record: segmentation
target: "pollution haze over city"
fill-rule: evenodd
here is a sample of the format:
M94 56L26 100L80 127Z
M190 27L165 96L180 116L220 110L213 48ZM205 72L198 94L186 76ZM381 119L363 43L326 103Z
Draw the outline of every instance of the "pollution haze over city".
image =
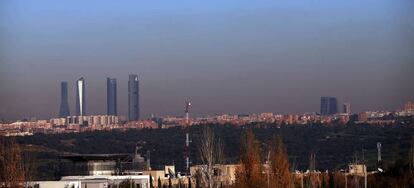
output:
M359 188L376 187L397 188L414 187L414 0L213 0L199 1L183 0L67 1L1 0L0 8L0 188L258 188Z
M266 112L287 113L319 112L319 97L324 96L337 96L339 103L350 102L354 112L370 110L394 110L402 106L406 101L413 100L414 93L413 54L414 42L413 2L406 0L390 1L386 0L316 1L249 1L241 0L219 1L213 0L197 2L191 1L126 1L122 2L76 1L61 2L53 1L2 1L0 10L1 64L0 118L15 120L29 117L46 118L57 117L60 101L60 81L67 81L71 114L75 114L75 81L82 76L86 81L87 114L106 114L106 77L116 78L118 85L118 114L127 115L127 83L129 74L138 74L140 81L140 94L142 117L153 115L182 115L183 101L190 98L193 103L192 114L200 116L224 113L243 114Z

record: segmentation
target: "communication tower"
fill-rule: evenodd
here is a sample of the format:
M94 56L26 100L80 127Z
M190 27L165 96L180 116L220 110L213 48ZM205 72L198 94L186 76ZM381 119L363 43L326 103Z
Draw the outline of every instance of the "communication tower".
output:
M380 142L377 142L377 149L378 155L378 159L377 159L379 163L382 159L381 158L381 147L382 147Z
M185 159L186 169L189 173L190 167L190 159L189 146L192 141L190 140L190 136L187 129L186 135L185 146ZM192 103L188 100L186 100L185 103L185 111L184 109L185 115L185 127L189 127L190 123L189 118L189 112L191 104Z

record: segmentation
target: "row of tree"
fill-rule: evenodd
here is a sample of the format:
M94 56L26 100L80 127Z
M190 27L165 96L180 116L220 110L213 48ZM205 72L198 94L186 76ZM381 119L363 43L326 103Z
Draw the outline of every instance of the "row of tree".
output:
M274 136L273 139L269 140L267 146L267 156L265 160L262 156L261 144L254 134L252 130L248 129L242 138L241 145L241 149L240 164L236 172L236 181L234 186L240 188L261 188L265 187L280 188L289 188L294 186L293 177L289 168L289 162L287 153L281 137L279 136ZM213 167L218 164L222 164L225 162L223 154L224 149L219 137L215 136L214 132L210 127L205 126L200 136L199 154L203 165L202 166L200 174L204 187L212 188L221 186L220 181L215 181Z
M308 173L295 174L290 166L287 150L280 135L276 135L265 144L259 141L251 129L247 129L241 140L241 146L239 166L236 171L236 182L230 187L243 188L291 188L295 187L320 188L363 187L364 182L362 177L338 171L339 172L316 172L316 156L312 151L309 158L309 169ZM411 145L411 149L409 155L409 160L399 160L390 165L386 169L387 173L376 173L368 175L368 181L369 187L414 187L414 136ZM223 146L218 138L214 136L214 132L208 126L201 133L199 151L204 167L201 174L202 180L201 186L210 188L217 187L223 187L223 185L213 177L213 165L225 162L222 155Z
M267 152L268 154L265 161L262 160L264 159L261 155L261 143L256 138L252 130L250 128L246 133L242 140L240 163L240 167L236 170L236 178L235 187L244 188L261 188L265 187L280 188L289 188L293 187L293 177L289 169L289 165L288 156L281 137L279 136L274 137L268 144Z

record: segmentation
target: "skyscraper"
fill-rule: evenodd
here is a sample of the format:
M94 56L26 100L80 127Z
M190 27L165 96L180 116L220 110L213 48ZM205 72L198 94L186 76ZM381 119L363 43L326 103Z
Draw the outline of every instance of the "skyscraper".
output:
M321 115L332 115L337 113L338 112L337 99L334 97L321 97L320 111Z
M77 80L76 85L76 115L78 116L82 116L86 115L85 95L85 81L83 77L81 77L81 78Z
M117 83L115 78L107 78L107 115L117 115Z
M68 91L67 82L61 82L61 100L59 113L59 117L63 118L67 118L65 117L70 116L69 106L68 99Z
M344 103L343 106L343 113L348 114L352 113L351 112L351 104L349 103Z
M138 76L136 75L129 75L128 88L128 116L130 121L137 120L140 118L139 98L139 83Z

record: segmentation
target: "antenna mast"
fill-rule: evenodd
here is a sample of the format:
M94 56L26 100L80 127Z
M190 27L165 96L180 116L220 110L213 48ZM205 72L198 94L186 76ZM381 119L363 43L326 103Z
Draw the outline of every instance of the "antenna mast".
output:
M377 158L378 162L381 162L382 158L381 160L381 147L382 147L380 142L377 142L378 157L378 160Z
M187 129L187 133L186 131L185 149L185 159L186 169L188 173L190 169L190 160L189 156L190 156L189 146L192 141L190 140L190 136ZM189 112L191 104L190 100L186 100L185 103L185 127L188 128L190 125L189 116Z
M189 112L191 104L192 103L188 100L186 100L185 103L185 122L186 126L189 126L190 122L189 121Z

